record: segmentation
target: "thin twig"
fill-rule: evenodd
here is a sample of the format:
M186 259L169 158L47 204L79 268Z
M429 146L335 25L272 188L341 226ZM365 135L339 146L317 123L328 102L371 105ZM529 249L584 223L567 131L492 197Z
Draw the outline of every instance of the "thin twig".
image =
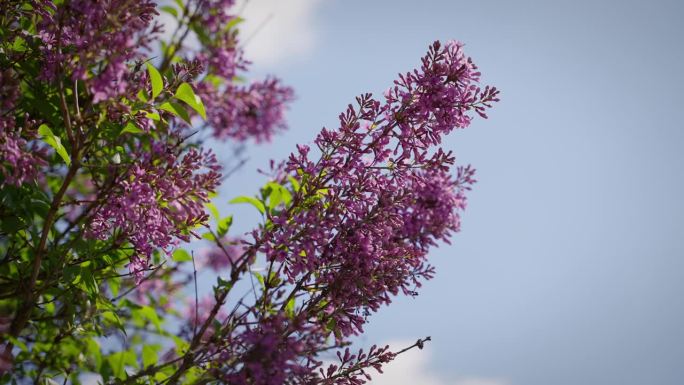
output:
M194 253L194 249L193 251L192 249L191 254L193 269L194 286L195 294L195 319L193 325L193 338L196 336L197 332L197 327L199 322L198 309L198 294L197 275L197 271L196 267Z

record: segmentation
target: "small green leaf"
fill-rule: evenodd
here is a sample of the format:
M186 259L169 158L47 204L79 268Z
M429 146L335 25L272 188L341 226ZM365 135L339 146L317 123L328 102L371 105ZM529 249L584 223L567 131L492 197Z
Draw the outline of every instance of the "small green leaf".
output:
M82 287L84 291L93 296L97 295L99 292L99 286L96 281L90 269L81 269L82 279Z
M268 203L269 210L272 210L276 207L281 204L287 205L291 202L292 198L291 194L286 188L279 184L275 182L270 182L266 184L265 189L268 193Z
M161 75L157 69L153 65L148 62L146 64L151 83L152 89L152 99L156 98L160 94L163 89L163 79Z
M39 125L38 133L46 143L55 149L56 153L64 160L66 164L70 166L71 162L71 159L65 147L63 146L59 137L54 135L49 127L44 124Z
M294 191L297 192L298 192L300 188L300 184L298 180L292 176L291 175L287 175L287 177L292 186Z
M110 290L113 296L117 296L119 292L121 285L121 278L119 277L114 277L107 280L108 284L109 284Z
M183 106L177 103L170 102L166 102L159 106L159 109L169 112L179 117L189 124L190 124L190 117L188 113Z
M160 7L160 9L165 12L170 14L176 18L178 18L178 13L177 9L171 6L164 6Z
M265 207L263 203L257 199L253 197L244 196L240 196L228 202L228 203L232 204L247 203L252 205L259 210L260 213L264 214L266 211Z
M146 117L155 121L160 121L161 119L160 115L158 113L154 113L147 111L145 111Z
M295 298L293 297L289 299L286 305L285 310L286 314L291 318L293 318L294 314L295 306Z
M233 216L232 215L218 221L217 231L218 235L218 237L223 237L229 230L232 224L233 220Z
M113 353L106 358L110 366L115 377L122 380L126 378L127 374L125 370L125 366L137 366L136 355L131 351L125 351L121 352L117 352Z
M10 336L8 336L8 340L16 347L20 348L20 350L24 352L28 352L29 351L27 346L25 343L18 339L14 337Z
M142 350L143 368L146 368L157 363L158 357L157 352L160 350L161 346L157 344L144 344Z
M161 326L162 322L156 312L152 307L148 306L143 306L142 308L138 310L141 315L146 319L148 320L154 325L158 332L162 332L162 330Z
M259 274L261 273L255 272L253 271L252 273L257 279L260 284L261 288L264 289L265 287L265 283L263 275Z
M116 327L125 335L127 334L124 326L123 323L118 315L113 311L108 310L101 313L103 319L107 321L112 325Z
M224 288L230 290L232 287L233 286L231 282L223 279L219 276L217 278L217 287L220 288Z
M100 366L102 365L102 357L101 348L99 344L96 340L92 339L86 339L86 349L87 355L93 362L95 366L95 369L99 371Z
M24 52L26 49L26 43L24 39L22 37L18 36L19 37L16 37L13 43L12 50L19 52Z
M227 31L233 28L244 21L244 18L237 16L236 16L232 19L225 25L224 30Z
M208 203L205 204L205 205L210 212L214 218L218 220L220 217L219 211L218 210L215 204L214 204L210 202Z
M201 99L195 93L192 88L189 84L184 82L180 84L175 93L174 97L186 103L198 113L202 118L206 120L206 111Z
M144 90L140 90L137 94L137 98L143 102L148 102L148 98L147 97L143 91Z
M124 134L125 133L130 133L134 134L143 133L144 131L136 126L136 125L129 121L124 127L120 133L120 135Z
M178 249L174 251L172 255L172 259L177 262L183 262L192 261L192 256L186 250L182 249Z

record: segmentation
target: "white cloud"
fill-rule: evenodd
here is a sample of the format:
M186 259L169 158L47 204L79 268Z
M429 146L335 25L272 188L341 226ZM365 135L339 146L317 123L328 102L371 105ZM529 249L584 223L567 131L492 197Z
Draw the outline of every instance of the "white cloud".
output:
M319 32L316 15L322 0L244 0L235 5L237 10L243 9L241 15L245 20L241 27L241 34L243 42L247 39L245 46L246 57L259 67L271 67L307 56L315 47Z
M423 350L413 349L402 354L383 368L383 374L371 373L373 379L369 384L374 385L485 385L510 385L510 382L504 379L473 376L460 376L452 378L445 378L436 374L434 369L430 367L431 352L428 343ZM410 345L414 342L400 341L388 343L390 346L395 349ZM385 344L379 344L381 347Z

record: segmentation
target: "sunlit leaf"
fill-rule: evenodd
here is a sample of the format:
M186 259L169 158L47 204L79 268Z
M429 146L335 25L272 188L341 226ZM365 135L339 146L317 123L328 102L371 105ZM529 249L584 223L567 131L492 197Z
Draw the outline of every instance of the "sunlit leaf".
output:
M129 121L124 127L120 133L120 134L129 133L136 134L141 133L145 132L144 131L136 126L136 125Z
M159 8L165 12L170 14L176 18L178 18L178 14L179 16L177 9L171 6L163 6Z
M157 69L153 65L148 62L146 64L152 88L152 99L156 98L161 92L163 89L163 79L161 75Z
M45 124L41 124L39 127L38 132L42 139L49 145L54 148L57 154L64 160L67 165L71 165L71 159L66 149L62 144L60 138L52 133L51 129Z
M191 123L189 114L188 113L183 106L177 103L170 102L166 102L157 107L160 109L171 113L179 117L189 124Z
M250 204L259 210L260 213L264 214L266 211L264 204L256 198L247 196L240 196L228 202L229 203L234 204L245 203Z
M183 262L192 261L192 256L186 250L182 249L178 249L174 251L172 255L172 259L177 262Z
M194 110L204 119L206 119L206 111L201 99L195 93L192 88L189 84L184 82L180 84L175 93L174 97L184 102Z

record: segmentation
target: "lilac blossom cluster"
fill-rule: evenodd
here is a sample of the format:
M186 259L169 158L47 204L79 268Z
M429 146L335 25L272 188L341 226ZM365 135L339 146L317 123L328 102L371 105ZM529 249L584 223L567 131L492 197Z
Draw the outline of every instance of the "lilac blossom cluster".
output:
M292 89L282 85L278 79L270 77L262 81L256 81L246 86L238 85L228 85L221 90L209 84L202 84L201 91L203 99L207 100L208 120L213 129L214 137L221 139L231 139L242 141L253 139L257 142L268 142L276 132L286 129L285 116L285 107L294 97Z
M303 317L292 319L283 314L263 315L259 322L248 325L238 333L229 336L221 342L222 349L218 350L218 355L220 362L230 364L217 366L213 375L229 384L242 385L258 384L263 385L278 385L290 383L306 383L307 379L311 380L311 366L319 367L321 363L313 358L310 353L315 351L325 344L323 334L318 326L310 323Z
M208 195L216 190L220 179L220 168L213 153L191 149L180 158L164 143L154 141L148 151L141 150L127 172L109 195L107 201L94 213L85 233L87 237L105 240L113 237L130 242L135 250L129 268L139 281L142 278L152 252L159 248L168 251L177 244L179 240L189 241L194 228L207 222L208 216L204 210L204 205L208 200Z
M240 238L225 237L224 238L217 240L215 246L201 250L198 260L198 270L207 267L216 272L220 273L238 264L245 251L245 247Z
M27 144L27 141L19 136L15 133L5 131L0 138L0 173L3 178L0 182L0 187L5 184L17 186L21 186L24 182L35 181L41 176L39 171L41 167L47 166L47 162L43 159L44 155L44 151L33 148Z
M420 285L420 278L431 278L432 269L426 262L427 249L438 240L447 240L452 233L459 230L459 213L465 206L464 192L473 181L471 169L462 169L455 180L447 172L454 159L451 154L435 148L452 129L467 127L470 123L469 111L481 112L497 99L498 90L488 87L483 90L476 86L480 75L472 61L463 54L461 44L453 41L443 45L436 41L423 59L421 69L401 75L395 86L386 93L384 103L374 99L368 94L358 98L359 110L351 106L340 117L340 128L335 130L324 129L314 141L322 156L316 161L310 160L308 146L299 146L299 153L291 155L285 170L294 177L303 178L300 193L294 199L305 199L306 210L285 210L274 215L272 221L279 227L255 235L267 239L260 249L268 258L285 264L284 272L293 283L304 279L320 292L320 296L343 336L360 333L366 313L390 302L389 294L413 293L412 287ZM310 270L318 272L316 276L309 275Z
M247 70L250 62L244 59L238 36L237 31L223 28L225 24L237 19L229 13L235 1L200 1L200 17L205 33L211 36L204 43L204 49L195 56L204 66L209 74L198 86L200 95L207 105L208 124L213 128L214 137L222 140L229 139L240 141L253 139L257 142L269 142L274 134L287 128L284 115L286 107L294 98L294 93L291 88L283 85L279 79L270 77L245 84L236 81L239 73Z
M38 26L38 34L42 42L41 49L44 55L43 78L50 81L66 74L74 80L85 81L95 103L114 98L125 93L129 86L130 72L127 65L132 59L139 57L141 49L148 48L154 37L162 28L158 25L152 25L153 18L158 14L155 3L150 0L111 0L105 1L71 0L58 7L50 1L35 0L34 7L42 19Z
M236 17L231 11L235 4L235 0L197 0L197 13L200 19L201 26L211 33L217 33L224 29L227 24L235 19Z
M0 174L3 178L0 182L0 187L7 185L21 186L25 182L37 180L40 176L39 168L47 166L45 150L39 147L34 143L30 143L26 140L35 139L35 132L27 128L17 127L16 120L12 112L16 107L19 96L19 86L15 75L11 69L0 70ZM23 120L28 123L29 119L26 115Z
M269 213L270 224L252 232L254 240L244 253L262 253L270 265L267 281L274 272L290 285L281 285L268 296L267 282L263 300L281 307L277 315L252 314L260 328L270 324L267 320L281 319L280 333L239 328L233 334L250 337L238 342L242 353L232 351L231 344L224 348L229 356L241 355L238 366L229 362L217 365L230 374L230 384L277 384L269 378L287 378L292 383L362 384L368 376L362 369L372 367L379 368L394 357L387 349L375 349L370 355L344 356L341 365L318 371L322 364L315 359L332 332L336 345L345 344L350 336L362 333L368 316L391 301L391 296L401 293L413 296L423 280L432 278L434 270L427 262L427 251L439 241L448 242L451 235L460 229L460 213L466 206L465 193L475 181L471 167L458 167L454 176L449 172L455 158L438 147L443 137L454 129L468 127L474 112L486 118L485 109L498 100L498 90L490 87L481 88L477 85L480 75L474 63L462 53L462 44L452 41L443 45L436 41L423 59L420 69L401 75L381 102L368 93L357 98L358 107L349 106L340 116L340 126L337 130L323 129L314 141L318 156L307 145L300 145L284 165L278 181L292 184L294 194L290 205L277 207ZM313 343L293 352L291 338ZM268 360L250 360L255 351Z

